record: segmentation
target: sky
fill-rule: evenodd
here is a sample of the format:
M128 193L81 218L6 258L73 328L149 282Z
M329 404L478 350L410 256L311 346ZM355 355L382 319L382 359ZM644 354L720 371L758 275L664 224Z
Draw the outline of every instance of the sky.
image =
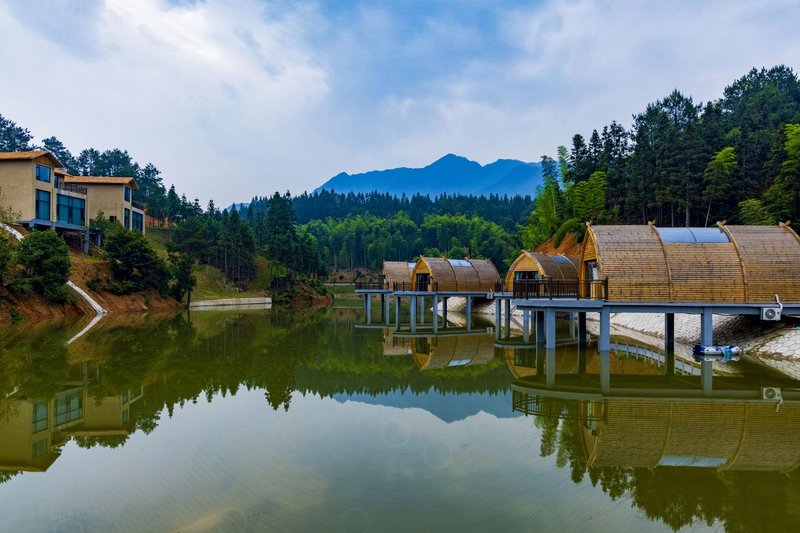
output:
M719 98L725 87L754 67L784 64L800 70L800 3L795 0L741 1L732 0L649 2L620 1L426 0L363 1L213 0L0 0L0 114L29 129L37 141L55 134L74 154L87 147L127 149L140 164L151 162L160 169L165 183L205 204L212 197L219 206L288 190L295 194L312 190L338 172L354 173L387 168L424 166L450 152L487 164L504 157L536 162L579 133L586 136L614 120L629 126L632 116L676 88L700 103Z

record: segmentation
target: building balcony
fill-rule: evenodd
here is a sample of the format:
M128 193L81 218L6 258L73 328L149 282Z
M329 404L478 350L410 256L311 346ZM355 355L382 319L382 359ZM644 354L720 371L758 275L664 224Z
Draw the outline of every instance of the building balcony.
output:
M69 193L82 196L84 197L88 196L88 188L79 185L68 183L64 183L63 180L59 180L57 187L58 193Z

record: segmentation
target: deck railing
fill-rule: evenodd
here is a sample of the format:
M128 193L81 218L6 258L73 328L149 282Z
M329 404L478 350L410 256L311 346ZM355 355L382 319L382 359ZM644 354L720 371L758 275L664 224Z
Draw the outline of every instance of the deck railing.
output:
M513 298L518 299L598 299L606 300L608 296L608 279L583 281L575 280L543 279L533 279L531 280L515 280L513 290Z
M145 208L144 204L135 200L131 202L132 207L141 211L144 212Z
M410 282L394 282L393 287L393 292L408 292L412 291L419 292L438 292L438 282L417 283L416 287Z
M380 281L356 281L355 284L355 290L384 290L384 283Z

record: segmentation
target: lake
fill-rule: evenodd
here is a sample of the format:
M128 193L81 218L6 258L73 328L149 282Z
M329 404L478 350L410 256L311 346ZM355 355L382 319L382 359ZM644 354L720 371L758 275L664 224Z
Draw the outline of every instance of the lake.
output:
M375 325L366 327L362 310L337 308L302 312L277 309L267 311L203 312L167 317L108 317L75 343L66 345L81 324L23 324L0 332L0 531L550 531L791 530L800 524L800 445L800 403L738 398L773 379L747 367L719 378L728 399L699 398L694 365L679 363L666 377L663 353L619 338L611 359L611 395L598 393L599 354L579 351L562 325L564 340L548 360L540 349L513 338L500 341L478 320L470 333L454 327L435 338ZM545 364L555 365L556 386L544 382Z

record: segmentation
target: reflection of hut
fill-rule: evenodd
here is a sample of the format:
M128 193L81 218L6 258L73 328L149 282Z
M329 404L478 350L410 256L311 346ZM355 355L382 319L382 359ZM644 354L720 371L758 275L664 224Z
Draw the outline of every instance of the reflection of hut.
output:
M716 402L697 400L686 401L629 399L608 399L605 408L605 421L584 425L581 438L589 466L615 466L638 467L676 466L715 467L734 470L793 471L800 463L800 449L797 445L797 433L800 429L800 405L786 402L777 411L774 403L756 402ZM583 408L591 408L591 402L581 402Z
M427 257L420 257L413 271L412 278L413 290L418 291L436 290L446 292L475 292L492 291L500 280L499 273L491 261L479 259L454 259Z
M412 349L415 361L421 370L443 369L448 367L487 364L494 356L494 339L487 335L451 335L447 336L414 338Z
M574 256L550 255L528 251L523 251L512 264L506 276L505 283L507 291L512 291L514 281L520 280L541 279L578 280L578 270L579 258Z
M382 269L382 274L384 281L384 288L392 290L396 283L404 283L410 286L412 278L412 273L416 263L401 261L384 261Z
M772 303L777 293L783 302L800 302L800 238L787 226L730 226L722 224L711 228L658 228L653 225L641 226L589 226L582 250L579 272L580 281L608 279L608 299L627 301L723 302Z
M411 346L412 344L411 339L402 337L395 336L395 330L390 328L384 338L383 347L383 355L412 355L412 350Z

